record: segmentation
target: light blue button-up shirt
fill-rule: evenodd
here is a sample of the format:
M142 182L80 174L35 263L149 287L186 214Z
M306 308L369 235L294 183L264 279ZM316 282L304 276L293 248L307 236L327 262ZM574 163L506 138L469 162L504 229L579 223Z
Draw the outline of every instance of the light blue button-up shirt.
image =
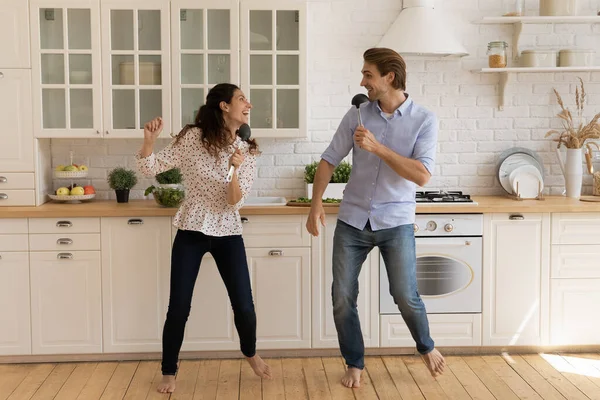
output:
M345 188L338 216L340 220L362 231L369 220L372 230L386 229L414 223L416 207L415 195L417 185L399 175L376 155L356 146L353 139L354 132L358 125L358 113L356 108L352 107L343 118L329 146L322 155L322 159L336 166L353 150L353 166L350 178ZM402 156L420 161L432 175L437 147L438 121L432 112L416 104L409 98L388 118L377 102L369 102L361 105L361 116L363 124L375 137L377 141Z

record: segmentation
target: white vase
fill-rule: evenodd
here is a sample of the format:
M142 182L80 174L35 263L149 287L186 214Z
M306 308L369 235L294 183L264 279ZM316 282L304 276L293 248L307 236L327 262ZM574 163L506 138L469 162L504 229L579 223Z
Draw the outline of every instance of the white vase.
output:
M566 161L564 164L557 148L558 159L565 179L566 196L572 198L579 198L581 194L583 174L583 151L580 147L579 149L567 149L566 156Z
M343 198L343 193L346 183L329 183L322 197L324 199L328 198L341 199ZM307 198L311 199L313 192L313 184L307 184Z

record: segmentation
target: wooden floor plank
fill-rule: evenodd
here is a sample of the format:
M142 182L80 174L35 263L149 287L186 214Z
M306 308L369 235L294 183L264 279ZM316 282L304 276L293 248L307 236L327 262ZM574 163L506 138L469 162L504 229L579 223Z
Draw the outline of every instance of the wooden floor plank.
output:
M518 397L506 384L480 356L467 356L463 358L467 364L471 369L485 385L488 389L496 398L504 400L518 400Z
M576 371L580 374L587 377L591 381L600 389L600 360L593 359L586 356L586 354L562 354L562 357L568 362L575 367Z
M457 356L445 357L447 367L454 375L472 398L480 400L495 400L495 398L485 385L471 369L461 357Z
M330 400L332 399L324 367L321 358L303 358L302 362L308 395L311 400Z
M103 400L121 400L127 391L139 364L139 361L128 361L126 362L120 362L110 379L100 399Z
M380 357L371 356L365 358L365 365L371 381L380 400L388 400L386 399L395 400L401 398L399 393L383 361ZM366 373L363 370L363 375Z
M106 362L102 363L98 363L97 367L77 398L79 400L96 400L100 399L107 385L119 364L118 362Z
M69 400L76 399L83 389L97 367L98 363L78 363L75 368L56 396L54 400Z
M199 367L197 381L193 399L196 400L215 400L217 396L217 391L219 380L220 368L221 364L220 360L202 360Z
M32 398L35 393L56 366L56 364L37 364L31 369L29 373L12 393L8 398L8 400L28 400Z
M302 359L294 358L282 359L282 364L285 392L285 400L304 400L309 398L308 395L304 376L304 372L302 364Z
M454 374L451 369L446 366L444 373L437 377L435 379L442 389L448 398L454 400L470 400L471 397Z
M56 366L36 392L32 398L34 400L42 400L53 399L60 390L71 374L75 370L76 364L70 363L64 363Z
M585 400L588 398L565 377L557 371L545 360L541 356L536 354L537 355L522 355L521 357L537 371L565 397L570 400Z
M424 398L418 386L401 358L397 357L381 357L398 391L403 399L412 399L419 400Z
M171 400L191 400L193 399L197 382L200 361L196 360L184 360L180 362L176 377L176 391L171 396Z
M600 390L589 378L577 371L575 367L560 355L548 354L541 354L540 356L557 371L566 378L586 396L590 399L595 400L600 400Z
M239 396L241 360L222 360L221 362L219 374L216 399L221 400L237 400Z
M137 370L124 396L124 400L129 400L146 399L146 398L151 390L156 390L156 386L152 385L154 377L158 370L160 373L160 362L156 361L144 361L139 363Z
M420 356L405 356L400 357L407 367L413 378L419 387L424 397L428 400L432 400L445 399L449 398L436 380L436 379L431 376L429 370Z
M341 379L345 372L345 365L342 358L338 357L323 357L322 362L324 367L331 396L335 400L354 400L355 396L352 389L347 388L341 384Z
M156 369L154 375L151 379L145 399L148 400L163 400L170 399L171 394L167 393L159 393L157 389L159 384L162 379L162 371L159 364ZM130 384L128 391L133 388L135 377L134 375L134 379ZM143 387L140 391L144 391ZM140 397L138 398L142 399L145 397ZM139 371L139 365L138 368Z
M0 400L5 400L15 391L31 372L34 367L30 365L0 365Z
M378 396L373 383L371 380L368 370L365 368L361 376L361 386L357 390L353 390L354 395L357 400L378 400ZM343 363L344 370L346 367L344 361Z
M515 370L510 367L502 357L498 356L482 356L483 359L520 399L544 400L539 395Z
M514 355L504 354L502 357L504 361L520 375L522 379L526 381L544 400L564 400L565 398L541 375L528 363L518 355Z
M251 367L247 361L243 361L241 365L240 392L239 400L262 400L263 396L262 387L262 379L256 375Z
M272 375L273 379L269 380L263 380L262 385L263 399L267 400L270 399L285 399L285 390L283 374L282 361L281 359L266 359L265 362L271 367Z

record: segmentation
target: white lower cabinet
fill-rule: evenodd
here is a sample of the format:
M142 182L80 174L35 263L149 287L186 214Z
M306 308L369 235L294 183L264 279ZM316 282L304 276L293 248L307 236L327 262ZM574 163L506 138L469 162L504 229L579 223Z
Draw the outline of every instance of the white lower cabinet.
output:
M18 355L31 354L30 300L30 290L29 255L28 251L16 252L5 252L0 250L0 304L4 305L0 309L0 355Z
M57 354L102 353L101 263L100 251L73 251L71 252L30 252L31 291L32 354Z
M119 352L161 352L162 334L168 303L170 268L171 240L170 217L143 217L139 218L113 217L101 218L102 274L103 329L104 351L108 353Z

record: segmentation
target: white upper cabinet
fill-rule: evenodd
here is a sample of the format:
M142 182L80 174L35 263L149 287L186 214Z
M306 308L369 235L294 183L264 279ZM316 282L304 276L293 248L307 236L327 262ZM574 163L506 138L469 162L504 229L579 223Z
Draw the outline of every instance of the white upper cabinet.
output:
M0 68L27 69L31 67L30 61L28 5L27 0L3 0L0 4L0 39L0 53L2 56L0 59Z
M237 0L211 0L199 2L192 0L176 0L171 2L171 23L172 101L172 131L177 134L186 124L193 124L199 108L204 103L209 89L219 83L231 83L239 85L239 15Z
M98 137L102 132L101 110L100 14L99 16L99 2L87 0L32 0L30 10L32 53L33 124L35 137Z
M241 54L242 88L251 101L253 107L250 116L253 137L306 137L306 6L304 2L267 0L242 0L240 4L241 34Z

